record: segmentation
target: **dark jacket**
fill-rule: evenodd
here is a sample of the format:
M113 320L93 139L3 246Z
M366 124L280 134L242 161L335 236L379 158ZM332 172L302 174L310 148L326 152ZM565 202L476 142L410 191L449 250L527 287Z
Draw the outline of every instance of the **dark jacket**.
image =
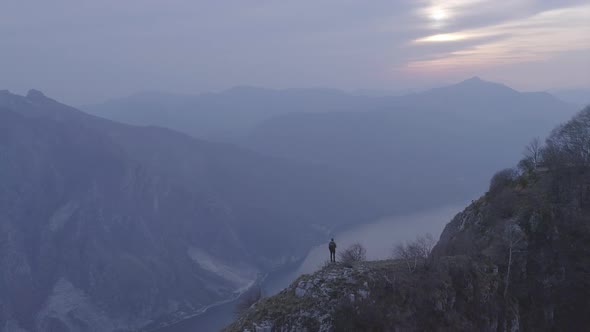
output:
M335 251L336 249L336 243L334 241L330 241L329 246L329 250L331 251Z

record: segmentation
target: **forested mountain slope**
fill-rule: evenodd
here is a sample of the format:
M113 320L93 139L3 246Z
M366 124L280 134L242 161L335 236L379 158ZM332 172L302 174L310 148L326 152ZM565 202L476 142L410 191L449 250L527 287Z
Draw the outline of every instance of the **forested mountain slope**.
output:
M385 188L349 174L263 156L229 145L202 141L162 128L129 126L90 116L46 97L38 91L32 91L25 97L1 91L0 100L0 329L10 331L102 331L135 329L155 319L184 316L218 300L226 299L269 269L301 257L311 245L324 238L326 229L387 214L391 206Z

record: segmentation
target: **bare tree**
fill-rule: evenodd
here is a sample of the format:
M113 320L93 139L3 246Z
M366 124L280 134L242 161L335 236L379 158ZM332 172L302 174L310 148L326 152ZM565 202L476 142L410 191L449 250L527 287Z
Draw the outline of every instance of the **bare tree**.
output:
M531 165L534 169L535 168L541 164L541 155L542 147L541 140L537 137L536 137L525 147L524 152L524 157L528 160L530 160Z
M426 235L417 236L415 241L399 244L394 247L393 254L394 258L403 260L406 264L409 273L414 272L420 262L424 262L430 255L435 244L435 240L431 234L424 234Z
M406 264L409 273L411 273L415 270L417 263L417 259L416 261L415 257L407 244L400 243L394 247L393 253L393 257L397 259L403 260Z
M514 261L514 254L524 252L522 245L524 244L525 236L521 228L517 224L513 224L508 226L505 230L504 235L504 242L508 252L507 259L507 268L505 278L505 285L503 294L506 298L510 282L512 266Z
M417 237L415 241L416 246L417 246L419 256L423 258L427 258L429 257L436 242L434 238L431 233L426 233L426 234L418 236Z
M590 167L590 106L588 106L571 120L555 129L547 140L547 149L549 153L549 159L551 166L558 168L563 167L579 166L584 167Z
M262 299L262 289L258 286L254 286L243 294L241 296L238 301L234 310L234 313L238 316L242 314L256 303Z
M520 166L525 170L529 172L535 171L539 166L542 162L542 144L539 138L535 137L525 148L524 154L524 159L520 162L519 166Z
M366 259L366 249L359 243L355 243L343 251L339 253L339 258L342 263L346 264L350 264L354 262L365 261Z

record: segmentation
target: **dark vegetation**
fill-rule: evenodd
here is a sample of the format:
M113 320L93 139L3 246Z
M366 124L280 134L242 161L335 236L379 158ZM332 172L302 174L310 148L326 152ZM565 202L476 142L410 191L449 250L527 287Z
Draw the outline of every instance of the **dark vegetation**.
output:
M405 264L390 265L388 269L378 270L379 278L369 277L368 288L374 290L370 297L351 300L348 296L341 299L334 311L333 318L334 331L446 331L485 331L490 322L498 318L498 312L491 309L499 307L502 300L496 293L500 278L489 265L481 264L465 256L441 258L429 265L422 264L411 272L406 269Z
M353 264L351 263L357 262L366 261L366 249L359 243L355 243L350 246L338 254L339 260L342 264L349 266Z
M410 241L396 245L393 250L393 258L401 260L406 264L409 273L411 273L417 269L421 265L431 263L431 252L436 242L431 234L426 234L417 237L414 241Z
M434 253L440 255L466 254L492 260L497 265L502 276L501 294L505 301L504 325L509 326L518 323L523 329L532 331L548 329L574 331L590 324L590 241L590 107L587 107L568 122L557 127L543 144L534 139L527 147L518 168L500 171L492 178L488 193L456 218L446 229ZM465 220L468 216L477 222L470 224Z

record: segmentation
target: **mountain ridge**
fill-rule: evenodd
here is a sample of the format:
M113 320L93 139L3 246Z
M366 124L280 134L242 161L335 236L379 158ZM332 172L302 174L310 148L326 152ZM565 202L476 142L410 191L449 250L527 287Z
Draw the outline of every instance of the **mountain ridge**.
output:
M376 188L360 178L312 166L294 164L279 158L269 157L224 143L210 143L165 128L129 126L86 114L33 91L26 97L5 93L0 94L0 213L0 314L0 327L9 329L76 331L134 330L149 323L164 322L194 313L206 305L227 298L257 278L258 274L302 256L307 248L327 235L313 230L312 224L322 224L330 228L380 216L389 209L387 201L370 193Z
M435 89L390 100L389 106L362 112L291 113L271 118L256 126L242 144L254 150L269 155L339 167L359 173L369 173L386 183L390 183L405 192L395 197L414 197L408 201L427 200L435 204L449 204L470 199L483 191L488 179L496 169L507 167L522 154L521 148L533 137L543 137L556 125L572 116L577 108L549 96L516 92L500 85L501 94L495 93L497 84L476 80L449 87ZM463 85L474 85L476 90L486 86L482 93L463 93ZM440 188L452 188L452 192L443 193ZM491 83L493 90L486 89Z

